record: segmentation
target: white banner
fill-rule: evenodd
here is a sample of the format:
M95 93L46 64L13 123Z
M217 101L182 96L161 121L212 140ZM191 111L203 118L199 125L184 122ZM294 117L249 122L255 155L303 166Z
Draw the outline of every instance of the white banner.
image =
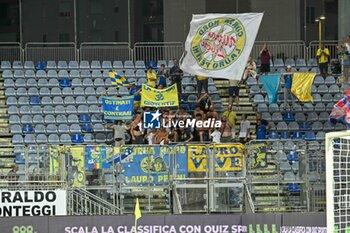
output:
M66 197L66 190L39 191L41 190L33 191L0 191L0 217L7 217L30 216L47 216L66 215L67 213L66 208L67 204Z
M242 76L252 48L264 13L247 13L243 14L211 14L193 15L188 36L186 40L184 57L179 67L184 71L193 75L197 75L230 79L235 80L241 80Z

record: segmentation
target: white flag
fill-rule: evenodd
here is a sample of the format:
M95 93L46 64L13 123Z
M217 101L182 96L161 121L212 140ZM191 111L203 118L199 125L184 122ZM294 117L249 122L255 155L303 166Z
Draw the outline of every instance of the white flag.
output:
M247 13L243 14L211 14L193 15L188 36L186 40L184 57L179 67L184 71L193 75L197 75L215 77L236 80L241 80L242 76L257 34L263 15L263 13Z

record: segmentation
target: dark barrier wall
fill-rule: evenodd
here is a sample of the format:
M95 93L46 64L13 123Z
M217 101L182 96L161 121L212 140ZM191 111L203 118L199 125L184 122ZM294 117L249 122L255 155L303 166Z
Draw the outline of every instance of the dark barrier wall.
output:
M292 213L290 214L255 214L233 215L146 215L139 219L137 227L137 233L238 233L242 232L257 233L299 233L301 232L306 233L311 232L326 233L326 217L325 213ZM78 216L56 217L31 217L9 218L0 218L0 228L1 233L134 233L134 215L123 216Z

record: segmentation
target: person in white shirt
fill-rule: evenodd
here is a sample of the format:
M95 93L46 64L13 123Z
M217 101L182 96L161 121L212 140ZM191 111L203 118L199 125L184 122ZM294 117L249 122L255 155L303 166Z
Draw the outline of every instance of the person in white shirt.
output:
M220 143L221 133L219 128L216 128L211 134L213 144L214 143Z
M157 130L154 129L152 129L148 131L147 136L147 140L149 145L153 145L154 144L154 140L155 132Z
M240 124L239 141L242 143L244 143L248 141L250 134L250 122L247 118L245 114L242 115L242 120Z

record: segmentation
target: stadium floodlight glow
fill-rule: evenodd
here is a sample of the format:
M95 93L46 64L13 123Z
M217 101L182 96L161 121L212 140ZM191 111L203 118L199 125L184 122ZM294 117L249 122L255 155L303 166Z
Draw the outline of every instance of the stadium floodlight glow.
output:
M323 15L322 15L318 18L321 20L325 20L327 18Z
M320 20L321 19L317 18L316 17L315 22L319 22Z

